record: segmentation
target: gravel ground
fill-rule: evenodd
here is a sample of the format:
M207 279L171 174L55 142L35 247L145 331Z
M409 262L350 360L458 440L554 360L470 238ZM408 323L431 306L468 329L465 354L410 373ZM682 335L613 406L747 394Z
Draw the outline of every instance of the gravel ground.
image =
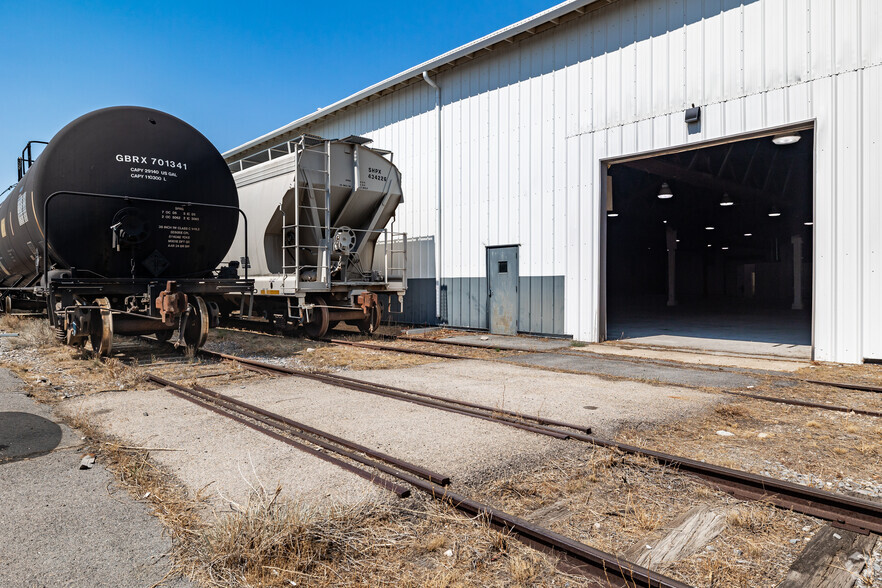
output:
M369 381L437 394L515 411L591 426L595 433L609 436L624 426L649 427L702 412L712 405L726 399L693 390L670 386L661 386L631 381L611 381L588 375L558 373L505 364L466 360L452 362L441 362L400 370L375 370L358 372L356 377Z

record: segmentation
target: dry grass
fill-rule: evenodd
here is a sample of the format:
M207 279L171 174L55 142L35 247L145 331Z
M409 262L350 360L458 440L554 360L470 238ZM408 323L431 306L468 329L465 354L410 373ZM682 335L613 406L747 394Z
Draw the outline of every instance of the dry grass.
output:
M596 448L580 458L561 458L547 463L542 468L491 483L481 498L503 509L603 550L627 558L628 553L667 534L674 520L695 506L704 505L715 509L732 504L726 516L727 527L705 550L666 566L651 566L654 570L697 587L728 586L772 586L779 582L802 548L803 526L818 527L812 519L760 503L742 503L711 489L694 479L645 459ZM789 543L793 537L801 539L799 544Z
M25 349L39 349L49 347L62 348L61 343L57 341L53 330L46 320L40 318L26 317L21 317L14 314L2 314L0 318L0 332L13 333L18 333L17 337L4 338L5 342L12 348Z
M439 361L434 358L411 354L398 353L387 351L337 345L318 347L313 351L300 353L296 358L296 368L323 371L381 369L391 369L411 367Z
M740 529L745 529L753 533L761 532L769 528L773 521L772 511L768 509L760 509L752 508L742 505L728 511L726 517L726 521L729 526Z
M233 512L217 518L203 527L188 550L188 575L208 585L229 586L264 586L287 585L308 578L313 582L333 584L340 573L331 563L360 559L360 554L370 551L375 539L373 528L382 527L390 516L383 508L364 503L344 506L334 506L321 511L302 503L296 503L280 498L281 487L270 493L262 488L256 488L245 505L233 505Z
M184 568L189 576L208 586L365 586L390 585L411 587L436 586L464 586L551 585L561 579L571 586L588 585L584 580L560 575L549 559L489 528L485 520L465 518L445 505L416 499L401 507L400 503L311 506L283 498L278 490L269 492L256 487L247 505L238 505L202 528L190 543L193 547L184 553Z

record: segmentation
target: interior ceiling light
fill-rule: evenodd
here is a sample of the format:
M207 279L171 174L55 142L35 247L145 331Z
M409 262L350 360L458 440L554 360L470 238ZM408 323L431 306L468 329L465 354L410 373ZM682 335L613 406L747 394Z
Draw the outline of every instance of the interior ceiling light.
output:
M808 221L803 224L806 226L811 226L813 225L813 221Z
M709 248L713 246L710 244L707 245L708 249Z
M776 206L772 206L769 211L768 214L769 217L777 217L781 216L781 212L780 211Z
M752 233L744 233L744 236L747 237L751 237L752 235Z
M607 216L611 218L618 217L618 213L614 212L609 212Z
M732 206L734 203L728 193L724 193L722 200L720 202L720 206Z
M788 145L793 144L798 142L802 138L798 132L790 132L788 133L783 133L775 135L772 140L774 144L779 145Z
M724 246L720 249L724 250L728 250L729 248L728 246Z
M706 226L705 229L708 230L714 230L715 227L713 226Z
M658 198L663 199L669 199L673 197L673 194L667 182L663 182L660 189L658 193Z

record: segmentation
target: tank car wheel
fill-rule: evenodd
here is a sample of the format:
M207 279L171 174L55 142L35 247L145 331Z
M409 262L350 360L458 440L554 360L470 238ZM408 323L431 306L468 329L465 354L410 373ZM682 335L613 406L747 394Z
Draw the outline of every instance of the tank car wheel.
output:
M198 349L204 345L207 339L209 328L209 313L208 308L205 302L201 297L195 296L191 305L191 312L183 336L185 342L189 348Z
M314 307L312 313L312 317L311 321L303 325L304 330L308 337L315 339L321 338L325 336L329 328L329 312L325 300L321 297L316 297L313 301Z
M72 347L83 347L90 336L89 330L91 322L90 317L93 311L80 309L80 307L86 306L86 302L79 297L75 297L74 302L75 307L73 314L66 312L61 316L62 323L56 327L56 334L60 341Z
M361 333L365 335L371 335L379 328L381 321L381 310L377 305L371 307L367 318L360 320L355 323Z
M110 301L106 298L100 298L94 301L94 305L101 309L92 311L90 337L93 352L100 356L109 356L112 351L113 329L113 318L110 309Z
M156 338L160 343L164 343L170 340L170 339L174 331L168 330L158 331L154 334Z

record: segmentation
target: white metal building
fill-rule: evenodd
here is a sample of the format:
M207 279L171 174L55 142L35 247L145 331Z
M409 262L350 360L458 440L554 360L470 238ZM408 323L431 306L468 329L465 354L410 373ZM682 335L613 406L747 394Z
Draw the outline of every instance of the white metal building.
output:
M428 323L439 317L453 326L488 328L494 311L487 270L514 272L515 328L522 332L567 335L587 342L619 337L607 320L612 303L625 297L611 276L628 264L629 295L644 292L663 297L661 306L649 313L622 308L624 324L663 327L682 320L691 295L718 318L699 323L719 326L721 338L751 339L750 326L726 330L731 308L764 307L757 324L794 311L805 317L805 330L779 342L810 345L814 359L847 362L882 358L882 14L879 0L572 0L420 65L225 153L239 182L273 167L271 148L306 132L326 137L366 136L376 147L391 150L403 175L404 200L395 228L409 233L408 319ZM662 182L673 191L679 233L664 230L668 215L656 195ZM770 139L778 134L801 136L801 154L777 156ZM740 220L728 221L701 200L736 204ZM628 233L612 225L652 211ZM497 258L494 246L516 245L513 258ZM684 300L667 316L663 298L675 295ZM765 217L781 201L780 229ZM733 241L752 238L751 219L762 225L760 241ZM645 259L631 246L652 239ZM698 121L686 123L686 110L698 107Z

